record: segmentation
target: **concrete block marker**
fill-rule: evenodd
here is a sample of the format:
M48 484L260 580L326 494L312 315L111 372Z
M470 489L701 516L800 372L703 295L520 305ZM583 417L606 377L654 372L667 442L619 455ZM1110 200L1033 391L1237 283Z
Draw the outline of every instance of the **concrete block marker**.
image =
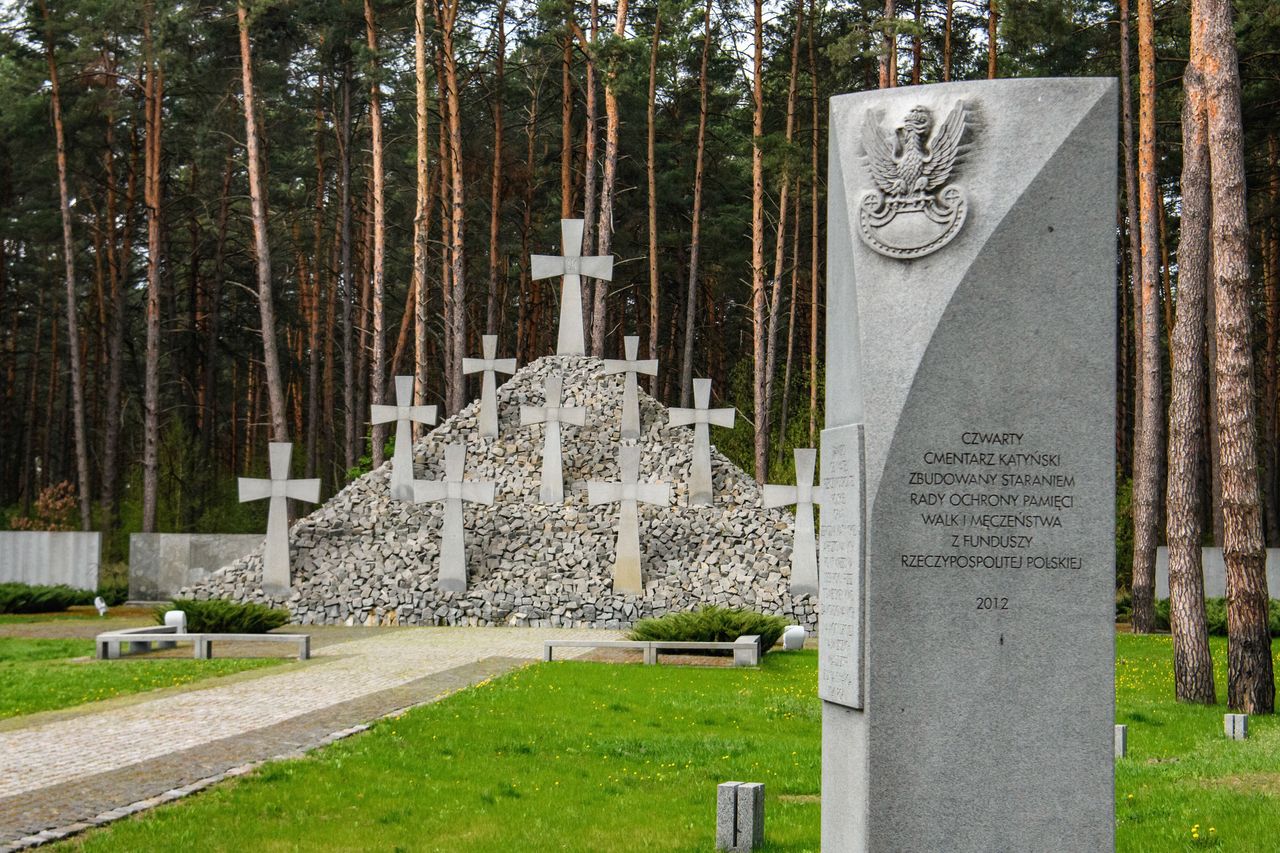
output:
M1119 759L1127 756L1127 725L1118 724L1114 726L1114 738L1115 758Z
M1229 713L1224 715L1224 733L1228 739L1237 740L1245 740L1248 736L1248 714Z
M821 447L819 695L823 701L822 849L845 853L883 850L1042 853L1114 849L1115 693L1114 569L1115 301L1116 81L1074 78L979 81L896 88L833 97L830 104L827 282L826 418Z
M760 783L727 782L719 784L717 792L716 850L734 853L748 853L764 844L764 785Z

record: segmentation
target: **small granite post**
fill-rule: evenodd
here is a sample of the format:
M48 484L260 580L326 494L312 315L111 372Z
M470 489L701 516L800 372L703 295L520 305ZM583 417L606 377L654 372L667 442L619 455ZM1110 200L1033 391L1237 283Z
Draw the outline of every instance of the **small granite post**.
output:
M1127 725L1117 723L1114 727L1114 755L1116 759L1127 757Z
M850 853L884 850L1039 853L1114 850L1114 546L1116 82L1110 78L980 80L834 96L830 111L827 282L826 428L823 433L819 693L823 701L822 849Z
M689 484L689 505L713 505L713 483L710 458L709 424L732 429L735 419L735 408L710 409L711 379L706 378L693 379L693 391L695 407L691 409L673 408L669 410L669 424L673 426L695 425L695 440Z
M522 427L539 423L546 424L542 457L542 477L540 489L540 502L549 504L563 502L564 496L563 489L561 423L584 426L586 413L582 407L560 407L563 379L558 375L551 375L545 381L545 405L541 407L521 406L520 417Z
M410 422L433 425L437 417L437 407L433 405L412 405L414 377L410 376L395 376L396 405L372 405L372 423L379 424L396 421L396 433L390 482L390 493L395 500L414 501L413 470L413 442Z
M581 293L581 276L607 280L612 280L613 256L581 256L585 220L575 219L561 219L563 256L531 255L531 279L538 280L559 275L563 276L556 355L585 356L585 341Z
M1248 714L1236 713L1229 713L1224 715L1224 733L1228 739L1237 740L1245 740L1248 736Z
M794 541L792 551L790 589L793 596L803 594L818 595L818 569L816 543L814 528L813 505L822 503L822 489L813 485L817 450L797 447L794 451L796 478L796 486L765 484L763 491L763 505L768 508L780 507L792 504L796 504Z
M717 786L716 837L715 850L731 853L749 853L764 844L764 783L725 782Z
M643 592L638 526L638 501L665 506L669 504L671 490L668 484L646 483L639 482L640 447L632 445L619 447L620 483L588 482L588 504L620 503L617 540L613 570L613 591L636 594Z
M482 340L483 358L463 358L463 374L483 373L482 383L481 404L479 415L479 435L487 437L496 437L498 433L498 416L496 398L496 385L495 372L513 374L516 370L516 359L496 359L497 335L483 335Z
M464 592L467 582L463 516L463 501L492 505L496 488L494 482L464 481L466 449L464 444L450 444L445 449L445 479L441 481L415 480L414 485L414 501L418 503L444 501L444 509L438 571L438 588L443 591Z
M658 359L639 360L638 356L639 336L625 336L624 341L625 360L606 359L604 373L608 374L625 373L623 403L621 419L621 438L626 439L638 439L640 435L640 423L638 401L637 372L652 376L657 375Z
M267 531L263 556L263 592L274 595L286 595L290 589L290 575L287 498L314 503L319 501L321 479L288 480L292 445L288 442L270 442L269 447L270 479L238 478L239 502L270 498Z

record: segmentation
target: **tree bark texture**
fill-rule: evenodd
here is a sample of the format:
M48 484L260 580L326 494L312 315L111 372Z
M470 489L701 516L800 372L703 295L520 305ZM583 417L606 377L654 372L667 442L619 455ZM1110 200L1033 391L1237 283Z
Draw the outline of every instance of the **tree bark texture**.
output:
M1201 458L1205 388L1205 293L1208 266L1209 176L1202 75L1193 45L1192 60L1184 71L1182 213L1178 258L1178 301L1171 343L1171 377L1169 415L1167 502L1167 532L1171 630L1173 635L1175 697L1180 701L1214 704L1216 699L1205 612L1202 563Z
M1217 374L1224 527L1223 555L1226 564L1228 609L1228 703L1232 708L1249 714L1273 712L1275 690L1268 617L1269 607L1259 488L1253 353L1251 345L1250 280L1247 212L1240 101L1240 84L1231 7L1225 0L1192 0L1192 33L1202 28L1212 200L1213 279L1216 298Z

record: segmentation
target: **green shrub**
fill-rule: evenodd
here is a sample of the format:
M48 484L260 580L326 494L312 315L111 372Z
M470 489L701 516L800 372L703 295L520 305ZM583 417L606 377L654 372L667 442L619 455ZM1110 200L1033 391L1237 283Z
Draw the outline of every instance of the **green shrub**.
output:
M182 610L186 615L187 630L192 633L266 633L287 623L290 617L286 610L275 609L256 603L238 603L223 599L201 600L175 600L171 606L156 607L155 617L158 624L163 624L165 612L169 610Z
M1207 598L1205 602L1206 624L1209 634L1213 636L1227 636L1227 607L1225 598ZM1155 602L1156 625L1164 631L1170 629L1170 603L1168 599L1160 599ZM1272 637L1280 637L1280 600L1271 599L1269 606L1269 629Z
M637 622L629 635L629 639L643 641L681 641L730 642L744 635L760 635L762 649L768 650L778 641L788 624L787 619L748 611L709 606L694 612L672 613L657 619L644 619Z
M99 587L96 594L102 597L105 603L109 606L114 607L124 604L128 599L128 585L126 581L124 584L116 583L106 584Z
M70 606L92 603L94 592L75 589L64 585L46 586L9 582L0 584L0 613L38 613L64 611Z

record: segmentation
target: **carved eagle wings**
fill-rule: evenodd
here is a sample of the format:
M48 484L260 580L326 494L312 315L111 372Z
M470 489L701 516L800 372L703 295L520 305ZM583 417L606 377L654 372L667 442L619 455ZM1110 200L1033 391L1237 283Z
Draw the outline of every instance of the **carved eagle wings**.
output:
M890 196L903 196L922 191L933 191L947 183L961 153L961 140L966 126L966 109L963 101L958 101L924 148L922 139L916 139L925 128L904 127L896 133L883 127L883 111L872 111L863 126L862 139L865 158L874 182L881 192ZM912 112L924 112L920 107Z

